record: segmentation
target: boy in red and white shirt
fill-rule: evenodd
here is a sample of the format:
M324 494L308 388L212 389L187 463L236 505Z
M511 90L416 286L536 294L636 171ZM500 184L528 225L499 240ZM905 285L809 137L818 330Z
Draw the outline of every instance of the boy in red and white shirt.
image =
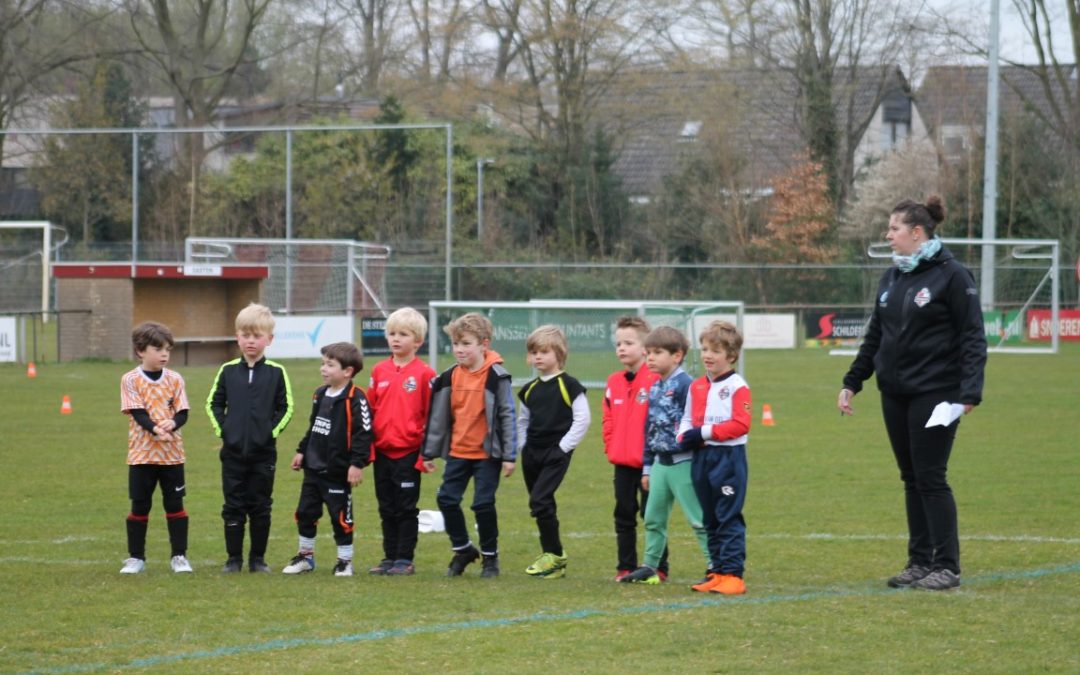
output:
M714 321L700 334L701 358L707 374L691 384L679 430L680 448L694 451L691 470L692 480L702 508L704 526L708 536L710 566L706 579L692 587L694 591L734 595L744 593L745 521L742 513L747 485L746 443L751 422L751 396L748 384L733 368L739 357L743 339L736 326L728 322Z
M386 322L385 332L392 356L373 367L367 394L368 402L373 412L375 440L375 459L374 466L375 488L382 528L384 559L368 571L372 574L409 575L414 573L413 561L418 535L417 506L420 488L421 472L418 468L419 451L424 439L431 398L431 382L436 374L430 366L415 356L427 334L427 320L414 308L406 307L391 313Z
M186 557L188 541L188 516L183 505L185 490L184 464L185 454L179 429L187 420L189 407L183 378L177 373L166 368L175 340L167 326L154 322L145 322L136 327L132 334L133 349L141 364L123 375L121 383L121 410L128 418L128 489L131 507L126 524L129 555L120 571L124 574L139 574L145 569L145 544L154 488L160 484L172 552L171 567L174 572L191 573L192 568Z

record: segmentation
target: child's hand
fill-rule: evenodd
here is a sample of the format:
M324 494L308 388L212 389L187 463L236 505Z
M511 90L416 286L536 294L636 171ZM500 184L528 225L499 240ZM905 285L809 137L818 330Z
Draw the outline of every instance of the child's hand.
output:
M701 447L704 441L701 427L692 427L683 433L679 439L679 446L681 450L693 450Z
M363 479L363 469L355 466L350 466L348 472L347 479L351 487L355 487L361 483Z
M641 481L642 489L647 492L649 489L649 475L642 475Z
M511 476L515 469L517 463L505 461L502 463L503 473L503 477L507 478Z
M173 435L159 424L156 424L153 429L153 434L159 441L170 442L174 440Z
M303 453L297 452L294 457L290 465L290 468L295 471L299 471L302 467L302 464L304 456Z
M424 460L422 463L422 471L426 473L431 473L435 471L436 465L434 460Z
M172 432L176 427L175 419L169 418L158 423L156 426L166 432Z

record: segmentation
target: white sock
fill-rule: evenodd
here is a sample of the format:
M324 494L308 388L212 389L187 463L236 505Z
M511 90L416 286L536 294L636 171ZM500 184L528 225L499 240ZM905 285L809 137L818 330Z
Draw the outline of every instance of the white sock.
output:
M347 545L337 545L337 556L339 560L347 561L351 561L353 557L353 544Z
M310 555L313 554L315 547L315 538L311 538L300 536L298 549L301 554L306 554Z

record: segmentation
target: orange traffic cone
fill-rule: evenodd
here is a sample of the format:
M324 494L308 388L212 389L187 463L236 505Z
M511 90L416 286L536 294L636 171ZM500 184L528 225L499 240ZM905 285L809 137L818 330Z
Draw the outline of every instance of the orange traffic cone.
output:
M72 407L71 403L70 396L64 395L62 399L62 403L60 411L60 414L64 415L68 415L72 414Z
M762 423L763 426L774 426L775 424L774 418L772 412L771 406L768 404L763 404Z
M32 379L37 377L37 373L35 363L31 361L28 365L27 372L27 377Z

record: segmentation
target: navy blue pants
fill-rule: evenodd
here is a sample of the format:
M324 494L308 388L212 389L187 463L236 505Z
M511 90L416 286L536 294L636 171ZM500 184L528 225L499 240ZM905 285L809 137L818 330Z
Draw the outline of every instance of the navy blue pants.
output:
M498 554L498 528L495 495L501 474L502 464L501 460L469 460L450 457L446 460L442 484L437 493L436 500L444 519L445 527L453 549L458 550L465 548L471 542L464 515L460 505L469 480L474 480L474 494L471 508L475 515L481 553L491 555Z
M925 566L934 569L947 569L960 574L957 512L954 497L947 480L947 467L959 420L947 427L924 428L934 407L944 401L956 402L959 392L954 390L907 397L897 397L882 393L881 400L885 425L904 486L906 511L909 533L908 564Z
M742 577L744 572L746 549L745 537L746 527L742 512L747 488L748 470L745 445L729 446L716 446L710 445L695 451L692 461L691 473L695 490L702 507L703 525L707 533L710 558L710 572Z

